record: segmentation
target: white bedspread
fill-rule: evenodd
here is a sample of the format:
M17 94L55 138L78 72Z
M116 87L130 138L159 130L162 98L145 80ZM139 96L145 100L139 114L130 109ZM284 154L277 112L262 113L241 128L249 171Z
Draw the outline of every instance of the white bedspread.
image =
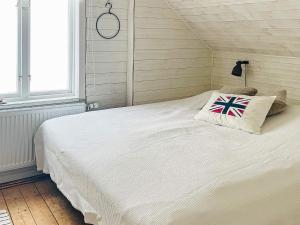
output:
M268 119L264 126L262 135L255 135L194 120L194 116L205 102L208 93L188 99L149 105L100 111L53 119L43 124L35 137L35 141L38 169L50 174L60 189L77 209L83 213L87 222L100 225L244 225L300 225L300 106L292 106L284 114Z

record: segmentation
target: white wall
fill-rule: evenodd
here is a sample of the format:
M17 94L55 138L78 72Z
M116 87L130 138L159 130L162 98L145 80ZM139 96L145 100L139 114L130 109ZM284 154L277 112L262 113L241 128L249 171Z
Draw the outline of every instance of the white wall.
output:
M167 0L176 10L187 23L201 35L201 39L214 49L222 50L237 51L265 54L287 56L300 56L300 5L299 0L183 0Z
M160 101L185 97L210 89L210 79L212 62L210 52L207 46L202 43L196 35L192 33L165 1L159 0L135 0L135 14L132 18L135 20L134 55L133 96L135 104ZM121 18L121 32L114 40L105 40L98 36L95 30L96 17L105 11L105 0L88 0L86 9L88 21L87 30L87 64L86 68L87 86L87 102L98 102L101 108L106 108L122 106L126 106L127 86L128 42L128 12L129 0L113 0L113 11Z
M115 38L111 40L105 40L98 35L95 28L96 20L98 16L107 10L104 6L106 2L105 0L86 0L87 8L86 6L87 24L87 48L86 71L86 82L87 102L98 102L101 108L106 108L122 106L126 106L126 93L127 65L128 51L127 42L128 35L127 31L128 23L127 25L128 17L128 0L112 0L113 6L112 11L118 15L121 21L121 30L119 35ZM109 21L106 26L109 30Z
M243 85L243 80L229 75L237 59L248 59L251 63L248 68L248 84L263 90L284 88L288 90L290 99L300 100L299 76L300 38L300 5L298 0L165 0L135 0L135 31L133 93L134 104L138 104L180 98L192 95L210 88L210 83L215 88L224 84L233 85ZM94 29L96 16L104 11L103 6L106 0L88 0L87 5L88 24L87 59L87 86L88 102L99 102L103 108L122 106L126 105L128 49L128 10L129 0L113 0L114 10L121 17L122 31L118 37L110 41L104 40L97 36ZM94 14L90 15L90 6L93 6ZM94 86L94 70L96 74L96 85ZM214 60L213 71L209 68ZM209 57L212 52L215 57ZM92 49L91 43L95 43Z
M176 14L164 0L135 0L135 38L134 71L134 103L139 104L166 100L187 97L204 91L210 89L210 79L212 62L209 48L201 42L199 37L196 36Z
M197 31L199 37L208 45L213 49L214 61L213 77L212 78L214 88L219 87L224 84L231 85L244 85L243 80L230 75L232 69L238 59L246 59L250 60L250 64L248 68L248 84L263 90L277 89L284 88L288 90L289 98L300 100L300 84L299 80L300 64L300 4L299 0L193 0L167 0L182 18L193 30Z
M261 92L285 89L288 91L288 97L291 101L300 100L300 81L299 77L300 71L300 58L298 57L276 56L254 53L219 51L214 51L214 65L212 81L213 85L213 88L218 88L224 85L230 85L243 86L244 82L243 78L235 77L230 75L233 67L237 59L246 59L250 60L250 64L247 68L247 80L248 86L257 87Z

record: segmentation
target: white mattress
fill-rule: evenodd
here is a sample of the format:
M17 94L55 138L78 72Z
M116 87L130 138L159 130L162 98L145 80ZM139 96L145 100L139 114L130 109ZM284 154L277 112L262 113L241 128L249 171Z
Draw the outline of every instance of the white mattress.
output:
M77 209L84 214L86 222L101 225L245 225L299 225L300 219L300 106L292 106L284 114L268 119L264 126L262 135L255 135L194 120L193 118L207 99L208 93L187 99L156 104L86 113L54 119L44 123L38 131L35 140L38 169L50 174L58 187Z

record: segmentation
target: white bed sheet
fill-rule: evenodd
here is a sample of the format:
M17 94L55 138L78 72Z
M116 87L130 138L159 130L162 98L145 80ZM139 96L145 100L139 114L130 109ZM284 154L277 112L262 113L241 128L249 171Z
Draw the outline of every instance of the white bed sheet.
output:
M284 114L268 119L264 126L262 135L255 135L194 120L194 116L205 103L209 93L187 99L141 106L100 111L59 118L47 121L39 129L35 138L35 145L38 169L50 174L58 187L74 206L84 214L86 222L101 225L245 225L300 225L300 106L292 106Z

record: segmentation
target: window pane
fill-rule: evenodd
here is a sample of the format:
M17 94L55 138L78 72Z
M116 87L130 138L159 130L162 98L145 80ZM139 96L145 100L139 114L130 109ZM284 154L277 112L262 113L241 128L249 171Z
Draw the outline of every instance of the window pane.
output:
M18 21L17 12L16 1L12 0L0 0L0 26L2 31L0 37L0 95L8 94L12 94L17 92L17 45L18 47L17 40L18 36L17 35L17 31Z
M69 0L31 0L31 77L31 92L43 92L48 91L69 90L69 11Z

